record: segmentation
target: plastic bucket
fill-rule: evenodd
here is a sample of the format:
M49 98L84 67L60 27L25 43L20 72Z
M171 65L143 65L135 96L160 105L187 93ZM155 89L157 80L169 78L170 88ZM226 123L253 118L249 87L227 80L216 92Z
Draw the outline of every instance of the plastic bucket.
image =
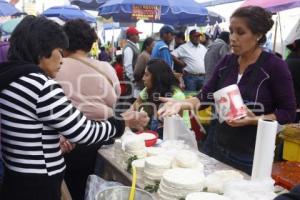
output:
M128 200L130 192L131 187L122 186L118 186L116 187L112 187L102 191L97 194L95 200ZM135 196L134 200L155 200L155 198L149 193L144 190L138 189L136 189Z

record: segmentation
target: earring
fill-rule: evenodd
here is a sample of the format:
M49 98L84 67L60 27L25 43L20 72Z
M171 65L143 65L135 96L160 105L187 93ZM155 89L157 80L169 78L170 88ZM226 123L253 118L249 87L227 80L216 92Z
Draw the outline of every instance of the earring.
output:
M261 40L259 39L261 38L257 38L257 41Z

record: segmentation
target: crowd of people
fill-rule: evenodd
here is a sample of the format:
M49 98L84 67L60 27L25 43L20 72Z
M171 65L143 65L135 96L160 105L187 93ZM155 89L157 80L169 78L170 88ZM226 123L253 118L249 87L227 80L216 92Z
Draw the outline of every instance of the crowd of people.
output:
M292 51L285 61L274 53L265 51L262 46L266 41L266 34L274 24L271 14L262 8L254 6L238 8L230 18L230 32L222 31L214 41L203 40L204 34L194 30L189 31L187 41L183 32L178 32L166 24L160 29L158 42L152 36L145 39L140 50L139 43L139 31L134 27L129 27L126 31L127 44L123 47L108 53L105 47L101 47L98 59L89 58L89 53L94 43L98 41L96 31L86 22L79 19L67 21L62 27L56 23L43 17L26 16L13 32L8 42L0 43L0 92L2 157L4 173L2 177L0 168L0 182L2 186L1 199L7 200L22 199L44 199L59 200L61 193L60 188L64 178L74 200L83 199L86 181L89 174L93 173L97 151L104 144L113 143L114 138L119 137L123 134L125 126L138 130L150 129L158 132L160 139L163 134L163 117L177 114L181 115L187 127L191 128L189 112L206 109L208 104L213 105L212 93L229 85L237 84L247 109L247 116L241 119L221 122L216 118L212 119L208 130L208 134L201 151L250 175L253 161L257 124L259 119L277 120L281 124L291 123L299 120L300 92L299 74L300 54L300 39L287 46ZM185 92L198 92L193 98L186 98ZM174 49L170 50L170 44L175 41ZM115 60L110 56L115 53Z

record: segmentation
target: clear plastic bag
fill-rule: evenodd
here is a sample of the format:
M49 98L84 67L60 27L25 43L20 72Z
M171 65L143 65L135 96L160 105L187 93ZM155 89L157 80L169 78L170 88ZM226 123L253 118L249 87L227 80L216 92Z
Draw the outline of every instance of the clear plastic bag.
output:
M178 115L173 115L175 116L172 116L164 118L164 126L163 139L166 140L181 140L192 149L194 149L198 150L196 138L194 132L187 128L182 118Z
M226 196L232 199L233 200L242 200L240 199L247 200L272 200L277 196L274 192L274 180L270 178L266 178L268 179L259 180L255 180L249 181L250 180L232 181L227 183L224 188L224 196Z
M109 181L107 181L103 179L96 175L89 175L88 179L87 180L86 188L85 193L85 200L95 200L96 195L100 192L112 187L118 186L122 186L122 184L117 182Z

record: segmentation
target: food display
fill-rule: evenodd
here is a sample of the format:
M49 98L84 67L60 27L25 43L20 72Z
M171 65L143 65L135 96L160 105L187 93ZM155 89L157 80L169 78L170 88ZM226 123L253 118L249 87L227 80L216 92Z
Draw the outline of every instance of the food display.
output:
M187 194L195 192L199 192L203 190L205 178L203 173L198 171L198 170L187 168L175 168L169 170L164 173L158 190L158 194L161 200L176 199L178 199L185 198Z
M216 164L219 162L191 148L182 141L178 140L171 140L163 141L161 144L150 147L146 147L145 140L154 138L145 132L138 135L129 133L121 140L117 140L115 144L114 155L123 158L123 162L127 163L125 168L129 173L132 166L136 168L138 180L142 183L140 187L154 194L161 200L199 200L203 199L208 200L212 199L215 200L257 200L256 197L261 198L266 198L260 200L271 200L270 198L274 197L274 191L273 182L257 183L244 180L245 175L236 170L225 165Z

